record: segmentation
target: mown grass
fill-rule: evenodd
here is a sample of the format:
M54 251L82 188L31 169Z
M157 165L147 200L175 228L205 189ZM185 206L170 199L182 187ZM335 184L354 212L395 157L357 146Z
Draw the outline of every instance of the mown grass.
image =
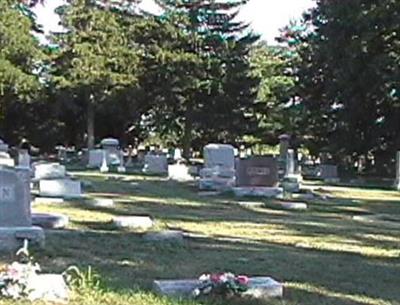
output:
M90 264L100 275L106 291L76 294L73 298L71 304L152 304L161 305L194 304L198 302L169 299L154 295L151 291L153 279L193 278L205 272L228 271L252 275L267 275L285 283L284 300L272 300L267 304L400 304L400 224L393 221L364 223L353 220L354 215L385 214L400 217L400 195L396 192L374 189L316 186L316 191L330 195L333 199L308 201L309 210L300 212L282 210L275 201L265 201L265 205L260 207L245 207L235 204L239 199L230 196L218 197L199 197L194 186L170 182L163 178L134 175L104 175L92 172L76 172L81 179L92 182L92 188L87 191L88 196L114 199L116 206L108 208L94 208L83 202L70 202L60 205L47 205L35 207L35 211L64 213L70 216L70 224L67 230L46 232L47 243L45 249L35 253L44 270L61 272L71 265L76 265L84 269ZM118 231L109 222L115 215L149 214L157 220L156 230L170 228L183 230L194 235L183 244L157 244L145 242L140 231ZM218 300L217 303L231 304L231 301ZM252 302L242 301L246 305Z

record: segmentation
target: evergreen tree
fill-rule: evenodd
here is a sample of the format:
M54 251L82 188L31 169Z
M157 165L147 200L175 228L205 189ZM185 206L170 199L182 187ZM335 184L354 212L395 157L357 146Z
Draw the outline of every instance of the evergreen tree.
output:
M44 54L40 48L38 42L34 37L31 32L33 25L32 20L22 12L18 2L13 0L0 1L0 92L0 112L3 117L13 105L17 103L33 101L36 94L41 90L41 84L39 80L41 66L45 58ZM3 132L5 126L3 120Z
M58 34L54 37L61 49L54 62L54 81L58 89L65 95L70 97L75 103L75 109L84 109L87 125L87 146L92 149L95 139L95 132L94 127L96 112L102 106L112 103L116 104L114 97L116 93L129 87L135 87L138 80L137 75L138 71L139 57L137 46L127 39L124 29L121 25L121 17L119 10L115 11L109 7L87 0L76 0L59 9L62 24L68 32Z
M163 19L167 20L175 26L175 31L180 40L178 47L174 46L170 53L170 58L174 64L169 65L168 71L176 69L171 75L174 79L169 88L168 99L159 106L169 113L166 124L175 126L176 134L184 148L187 157L191 145L200 146L209 141L229 142L233 143L237 141L247 132L252 132L255 125L255 118L253 108L258 80L251 76L249 58L251 47L258 37L251 34L242 34L248 25L235 21L239 8L248 1L178 1L160 0L156 1L164 10Z

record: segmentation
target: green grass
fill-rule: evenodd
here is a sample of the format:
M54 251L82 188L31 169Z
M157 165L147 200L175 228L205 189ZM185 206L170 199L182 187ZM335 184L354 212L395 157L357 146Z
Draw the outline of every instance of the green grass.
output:
M94 183L87 196L113 198L117 205L111 208L93 208L82 202L71 202L60 205L37 206L33 210L65 213L70 216L71 223L66 231L46 231L46 249L34 253L45 271L63 272L69 265L76 265L84 269L90 265L100 274L105 290L77 294L72 298L71 304L125 304L188 305L200 302L181 301L156 296L151 293L151 283L155 279L194 278L205 272L227 271L252 275L267 275L285 283L284 300L272 300L267 304L383 304L400 304L400 222L386 221L366 223L353 220L353 215L384 214L400 218L400 193L378 189L314 186L318 192L331 195L333 200L308 201L309 210L296 212L281 210L275 201L265 201L265 206L248 208L234 204L238 199L230 196L218 197L199 197L195 187L171 182L159 177L148 177L132 174L107 176L92 172L78 172L80 178ZM149 243L142 240L140 231L118 231L109 223L114 215L150 214L157 220L156 230L168 228L178 229L197 234L182 245ZM216 303L233 304L220 300ZM246 305L254 302L242 301Z

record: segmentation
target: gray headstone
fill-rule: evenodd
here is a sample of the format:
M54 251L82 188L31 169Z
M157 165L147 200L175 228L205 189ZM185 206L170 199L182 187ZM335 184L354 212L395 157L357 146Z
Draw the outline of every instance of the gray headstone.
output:
M278 182L278 163L274 157L265 156L259 156L246 159L239 160L237 164L236 174L237 176L237 186L248 186L273 187L277 186Z
M168 173L168 164L166 155L159 155L147 154L145 157L145 164L143 170L143 172L147 173L160 174L164 174Z
M325 180L328 179L338 179L338 170L336 165L325 164L321 164L319 168L319 171L318 176L323 179Z
M204 147L203 151L204 157L204 163L205 167L210 168L218 166L220 167L233 168L235 167L234 147L230 145L220 144L209 144Z
M27 291L29 291L27 298L30 302L36 301L40 301L49 302L57 304L67 304L69 300L69 296L70 292L62 274L38 274L30 280L27 286Z
M24 168L30 169L30 160L31 160L30 156L28 152L28 150L19 150L18 155L18 166Z
M277 187L234 187L233 189L235 196L240 197L246 197L244 196L253 197L258 197L275 198L282 194L283 190L281 188Z
M13 170L0 167L0 227L15 227L19 226L24 227L31 226L30 204L29 187L29 181L26 181L27 177L24 170L19 173Z

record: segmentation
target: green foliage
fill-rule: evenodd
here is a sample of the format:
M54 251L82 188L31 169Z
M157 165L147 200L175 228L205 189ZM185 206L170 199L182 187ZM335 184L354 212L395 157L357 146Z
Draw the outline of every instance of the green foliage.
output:
M306 15L302 26L290 26L285 33L285 40L298 55L299 59L296 74L298 78L298 90L307 114L304 120L304 133L308 138L308 145L314 153L323 150L328 150L342 160L346 158L350 161L356 160L359 156L374 157L381 167L394 156L394 151L400 148L398 133L400 118L400 98L395 92L399 92L400 34L399 19L400 5L398 1L386 0L377 2L369 0L355 0L346 2L334 1L318 1L318 6Z

